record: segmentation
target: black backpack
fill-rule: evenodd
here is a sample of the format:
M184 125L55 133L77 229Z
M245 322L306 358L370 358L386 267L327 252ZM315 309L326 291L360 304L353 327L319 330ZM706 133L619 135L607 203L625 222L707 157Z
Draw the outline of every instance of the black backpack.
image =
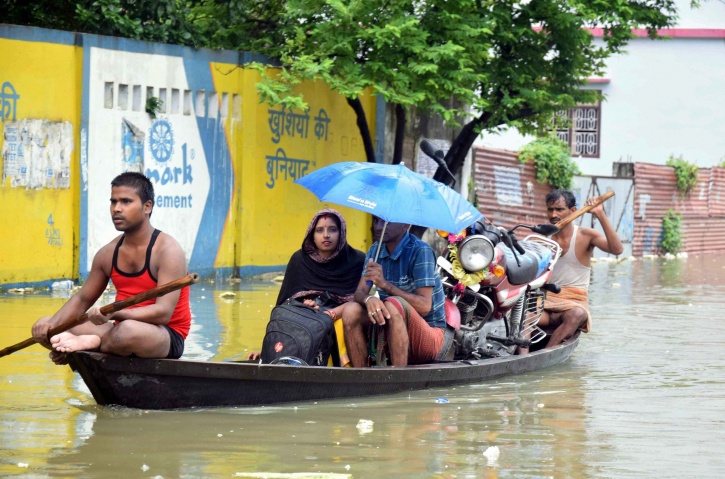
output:
M336 344L333 321L329 315L320 310L316 310L295 299L291 299L273 309L266 330L261 352L262 363L268 364L276 359L284 357L293 357L298 358L313 366L326 366L329 358Z

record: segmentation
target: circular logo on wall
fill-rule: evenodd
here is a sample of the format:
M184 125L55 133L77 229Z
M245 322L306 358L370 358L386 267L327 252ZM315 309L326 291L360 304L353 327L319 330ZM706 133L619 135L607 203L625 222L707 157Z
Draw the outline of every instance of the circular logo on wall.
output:
M173 151L174 141L171 125L166 119L159 119L153 123L150 129L149 136L149 148L154 159L158 162L163 163L169 160Z

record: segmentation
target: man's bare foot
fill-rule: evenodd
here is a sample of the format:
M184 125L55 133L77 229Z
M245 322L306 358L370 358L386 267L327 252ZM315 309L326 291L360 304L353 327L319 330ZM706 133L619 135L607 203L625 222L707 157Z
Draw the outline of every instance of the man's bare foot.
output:
M98 349L100 346L101 340L99 336L93 335L77 335L67 332L63 332L56 335L51 338L51 345L57 352L66 353L84 350L91 350Z

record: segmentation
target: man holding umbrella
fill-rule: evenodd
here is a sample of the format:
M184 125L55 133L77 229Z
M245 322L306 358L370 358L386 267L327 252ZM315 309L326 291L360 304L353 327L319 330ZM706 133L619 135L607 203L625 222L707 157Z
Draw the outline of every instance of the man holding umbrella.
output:
M348 303L342 315L348 351L353 367L363 367L368 365L366 333L371 326L381 326L385 330L392 364L396 366L426 362L444 357L452 345L453 329L447 328L444 307L444 295L440 278L435 270L435 256L429 245L408 233L409 225L414 225L454 232L458 232L483 217L477 208L450 187L412 171L402 164L394 165L365 162L342 162L326 166L294 181L314 193L320 200L361 210L373 214L375 242L367 253L365 270L356 290L353 302ZM379 292L379 296L371 293L373 284Z
M376 325L384 328L392 366L403 366L423 363L441 358L450 349L452 334L445 335L446 321L444 307L444 294L440 278L435 269L435 254L429 245L407 232L410 225L399 223L387 223L377 263L373 261L386 223L380 218L374 217L373 226L375 241L367 253L365 270L354 295L354 302L348 303L343 313L346 345L353 367L368 367L368 351L367 334L370 327ZM372 282L379 292L379 297L370 293Z

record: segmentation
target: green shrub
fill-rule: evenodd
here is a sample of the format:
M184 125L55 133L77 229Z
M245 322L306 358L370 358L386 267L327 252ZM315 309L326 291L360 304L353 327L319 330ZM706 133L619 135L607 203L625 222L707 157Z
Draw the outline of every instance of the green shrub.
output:
M160 110L162 105L163 105L163 101L157 97L151 96L147 98L145 107L145 111L150 115L151 119L156 119L157 114Z
M699 168L696 165L692 164L681 158L670 157L667 161L665 165L674 167L677 180L677 189L684 195L686 195L696 186Z
M682 216L673 210L669 210L662 221L662 234L661 247L665 254L666 253L674 254L678 253L681 247L681 230Z
M543 184L549 184L555 188L570 190L574 175L580 174L580 170L571 157L568 145L554 135L544 137L538 138L522 148L518 156L519 161L523 163L533 159L536 172L536 181Z

